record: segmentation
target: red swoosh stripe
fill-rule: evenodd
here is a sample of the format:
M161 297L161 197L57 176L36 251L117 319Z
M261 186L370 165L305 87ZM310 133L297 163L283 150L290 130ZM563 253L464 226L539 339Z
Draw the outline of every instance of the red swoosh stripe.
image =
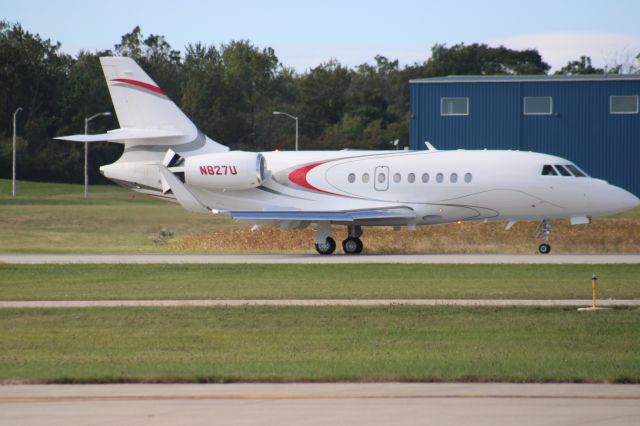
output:
M156 86L150 84L135 80L129 79L123 79L120 78L116 79L112 79L111 82L116 82L128 84L142 88L153 92L162 95L166 96L166 94L163 90Z
M320 192L328 194L340 196L344 196L344 195L331 192L323 190L312 185L308 182L307 177L308 173L314 168L326 163L330 161L328 161L311 164L298 168L289 173L288 178L291 182L295 184L313 191Z

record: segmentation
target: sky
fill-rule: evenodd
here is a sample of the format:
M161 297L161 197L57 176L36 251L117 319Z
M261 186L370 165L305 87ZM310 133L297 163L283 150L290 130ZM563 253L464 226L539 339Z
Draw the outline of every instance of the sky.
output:
M536 48L554 71L583 55L590 56L594 65L600 67L627 63L640 52L640 1L636 0L541 0L524 2L516 0L459 0L453 1L375 0L269 1L239 0L224 1L184 0L168 2L143 0L78 1L68 0L3 0L0 10L0 18L10 22L18 22L28 31L61 43L63 51L75 55L82 49L92 51L110 49L138 24L144 35L163 35L174 49L183 51L186 44L199 42L216 46L234 40L249 40L259 48L272 47L282 64L301 72L334 58L351 67L367 62L371 64L378 53L403 65L426 61L434 44L480 43L517 49Z

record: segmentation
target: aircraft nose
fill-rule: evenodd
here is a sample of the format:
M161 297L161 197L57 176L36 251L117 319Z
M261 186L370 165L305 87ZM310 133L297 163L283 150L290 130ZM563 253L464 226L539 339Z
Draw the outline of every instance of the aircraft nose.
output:
M609 184L606 193L606 194L603 198L599 200L599 204L611 214L626 211L640 205L640 199L633 194L621 188Z

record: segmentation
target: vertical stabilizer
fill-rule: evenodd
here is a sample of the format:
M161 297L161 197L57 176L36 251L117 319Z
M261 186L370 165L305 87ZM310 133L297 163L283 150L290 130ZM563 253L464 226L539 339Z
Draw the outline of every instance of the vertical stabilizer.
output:
M178 131L186 135L195 136L197 130L195 126L177 106L170 100L166 94L138 65L133 59L125 57L102 57L100 59L115 110L121 127L126 128L131 127L136 128L157 129Z
M174 137L125 139L125 153L133 151L159 152L163 155L166 150L159 147L170 147L175 151L182 154L227 151L228 148L211 140L203 134L167 95L142 69L133 59L125 57L101 57L100 60L117 117L122 131L129 135L134 131L159 131L181 135Z

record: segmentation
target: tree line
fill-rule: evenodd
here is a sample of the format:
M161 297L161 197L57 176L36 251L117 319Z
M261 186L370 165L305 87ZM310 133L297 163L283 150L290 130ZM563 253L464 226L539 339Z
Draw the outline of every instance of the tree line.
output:
M119 55L133 58L203 131L213 139L234 149L253 150L294 149L294 122L283 116L274 116L272 111L284 111L299 117L300 149L390 149L389 142L398 139L403 146L408 145L409 113L409 79L452 75L547 74L550 68L535 49L517 50L480 44L435 45L424 62L399 67L399 61L377 55L372 62L350 68L333 59L300 73L281 63L272 47L261 48L246 40L237 40L215 46L199 42L186 45L184 53L173 49L163 35L144 35L139 27L124 35L112 50L92 52L82 51L75 57L61 52L59 43L24 30L20 24L0 21L0 178L11 178L13 114L17 107L23 108L18 117L18 178L28 180L82 182L83 145L54 140L55 136L84 132L84 118L103 111L112 111L112 105L99 62L99 56ZM90 164L91 182L99 181L98 166L115 161L123 150L120 144L97 143L91 146ZM594 68L589 57L582 57L559 70L559 74L620 73L623 67L612 67L608 70ZM98 133L119 127L116 116L98 117L90 123L90 133ZM639 68L633 64L623 71L640 72Z

